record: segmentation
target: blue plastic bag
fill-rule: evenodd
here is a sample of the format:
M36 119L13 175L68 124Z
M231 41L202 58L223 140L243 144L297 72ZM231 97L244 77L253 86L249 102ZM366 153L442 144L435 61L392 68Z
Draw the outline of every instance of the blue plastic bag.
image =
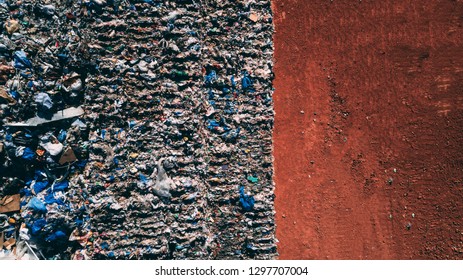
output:
M244 188L242 185L239 190L240 195L240 199L239 200L244 211L250 211L253 209L255 202L255 200L253 196L248 195L244 193Z
M145 184L148 183L148 178L144 175L140 173L139 176L140 181Z
M230 79L231 80L232 88L235 89L236 87L236 82L234 76L232 75Z
M32 235L35 235L47 224L45 219L41 218L37 220L32 224L31 231Z
M245 90L249 88L252 88L252 82L247 72L244 72L244 73L243 77L241 81L242 85L242 89Z
M34 160L35 156L35 154L33 150L32 150L28 147L26 147L23 152L22 157L24 159L30 161Z
M76 165L77 167L82 169L83 168L85 167L88 161L87 160L83 160L81 161L77 161L79 162L75 163L75 167Z
M20 190L21 197L22 196L31 196L32 194L31 190L27 189L28 188L24 188ZM23 205L23 202L21 202L21 206L24 206L25 205L25 201Z
M220 124L215 120L208 120L208 123L207 128L210 130L216 129L215 128L220 126Z
M32 64L28 58L27 57L26 53L22 50L18 51L17 50L14 54L14 67L20 69L32 68Z
M64 142L66 140L67 134L66 130L61 129L57 138L59 142Z
M69 185L69 182L67 181L61 181L63 182L58 182L53 185L52 190L54 192L63 191L67 189Z
M34 191L37 194L41 192L42 191L47 188L49 182L48 181L45 181L41 182L35 182L34 187L33 185Z
M109 249L109 244L106 242L102 242L100 245L101 249L105 250Z
M14 98L14 99L18 101L20 97L18 92L14 90L10 90L9 93L10 96Z
M57 203L59 205L63 205L64 203L64 201L60 199L56 199L54 195L54 193L51 193L46 196L45 197L45 202L46 204L50 204Z
M217 75L215 71L213 69L209 74L205 76L205 84L208 85L212 84L213 82L217 80Z
M67 238L66 234L62 231L58 230L46 238L47 243L48 242L52 242L60 239L62 240Z
M45 204L39 199L35 197L33 197L26 206L36 212L41 213L46 213L47 211Z

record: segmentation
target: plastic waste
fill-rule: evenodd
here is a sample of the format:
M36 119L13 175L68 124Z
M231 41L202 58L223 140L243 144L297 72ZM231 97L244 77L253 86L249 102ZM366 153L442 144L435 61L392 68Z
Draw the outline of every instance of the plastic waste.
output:
M39 199L35 197L33 197L29 202L27 205L28 208L33 210L34 211L38 213L46 213L47 211L47 209L44 203Z
M15 68L24 69L33 67L31 62L27 57L26 53L22 50L14 52L14 57L15 65L14 63Z
M53 102L48 94L47 94L43 92L39 92L35 97L35 102L40 106L47 109L51 109L53 106Z
M0 194L20 195L19 210L6 215L15 222L4 226L8 232L19 237L15 246L23 246L24 258L72 259L271 259L277 256L274 221L271 140L273 123L272 78L273 57L271 5L269 0L229 1L111 1L100 0L36 2L26 0L0 5L0 14L4 15L4 36L0 36L0 97ZM240 185L244 187L243 192L236 192Z
M254 197L248 194L245 194L243 185L239 188L240 198L240 202L243 209L243 210L247 211L251 211L254 207L255 200Z
M153 190L155 194L161 197L170 199L172 197L170 193L170 190L174 188L175 184L172 180L172 179L168 177L164 168L162 164L164 160L165 159L160 159L157 164L157 172L155 184L153 187Z

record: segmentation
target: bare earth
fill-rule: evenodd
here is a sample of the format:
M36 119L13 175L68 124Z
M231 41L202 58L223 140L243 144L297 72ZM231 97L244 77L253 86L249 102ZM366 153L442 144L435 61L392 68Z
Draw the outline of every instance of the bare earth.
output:
M463 96L463 1L421 1L275 0L273 4L275 27L275 105L276 115L274 136L277 225L280 259L463 259Z

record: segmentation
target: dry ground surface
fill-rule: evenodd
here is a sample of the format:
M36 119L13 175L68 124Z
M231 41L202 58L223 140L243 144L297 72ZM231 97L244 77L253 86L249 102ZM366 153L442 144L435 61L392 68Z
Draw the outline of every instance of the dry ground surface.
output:
M280 259L463 259L463 254L463 129L463 1L447 0L435 1L403 0L399 1L305 0L274 0L273 5L275 27L275 105L276 115L274 137L277 225Z

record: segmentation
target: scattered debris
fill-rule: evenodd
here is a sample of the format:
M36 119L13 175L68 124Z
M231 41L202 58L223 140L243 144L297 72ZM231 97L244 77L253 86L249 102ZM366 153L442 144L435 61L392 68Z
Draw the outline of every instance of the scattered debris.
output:
M0 55L5 64L0 66L0 197L2 201L0 227L0 259L271 259L277 256L274 221L272 168L273 90L272 83L273 75L272 14L269 0L233 1L55 1L47 5L30 0L25 0L0 8L5 24L0 39Z

